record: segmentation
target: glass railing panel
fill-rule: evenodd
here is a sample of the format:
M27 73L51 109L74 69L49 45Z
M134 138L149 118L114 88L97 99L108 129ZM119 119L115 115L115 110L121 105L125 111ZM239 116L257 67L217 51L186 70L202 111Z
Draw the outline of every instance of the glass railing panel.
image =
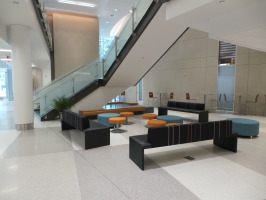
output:
M73 94L73 86L71 81L66 81L68 82L64 82L64 84L60 86L62 87L53 88L53 89L49 91L50 92L42 96L41 97L41 105L40 114L42 115L46 113L52 109L53 109L53 100L57 98L57 97L61 97L64 95L68 98L72 96Z
M139 23L147 11L153 1L154 0L141 0L143 1L139 1L139 3L138 3L134 13L134 27L136 28Z
M100 63L95 63L88 68L84 68L84 70L76 72L74 72L75 75L72 80L73 80L73 90L75 94L85 87L89 85L87 84L90 83L97 79L98 79L98 64Z
M104 74L106 74L106 73L111 66L114 61L115 61L116 57L116 52L115 45L113 45L110 50L107 56L105 57L104 62Z
M98 79L98 75L99 61L97 60L88 65L85 65L78 70L58 81L46 88L39 92L40 99L41 105L41 115L45 114L47 112L52 109L53 109L53 100L58 97L64 96L69 97L73 96L74 94L78 92L83 88L87 86L93 82L94 81Z
M122 49L129 38L132 34L133 30L132 25L132 17L131 15L127 22L119 36L118 40L117 41L117 54L119 54Z

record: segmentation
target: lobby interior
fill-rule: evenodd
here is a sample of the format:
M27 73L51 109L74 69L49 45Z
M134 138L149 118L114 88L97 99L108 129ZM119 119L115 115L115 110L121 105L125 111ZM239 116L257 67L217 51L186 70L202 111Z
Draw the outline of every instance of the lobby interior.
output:
M260 123L258 136L253 138L245 137L238 137L238 152L234 153L215 146L211 140L145 150L145 171L140 170L129 158L129 136L147 134L148 130L145 126L147 122L140 114L128 119L134 124L121 126L126 131L122 133L110 133L110 145L86 150L81 145L80 131L73 129L62 132L60 120L42 121L34 116L34 129L21 131L15 130L15 109L14 102L6 99L1 99L0 104L0 199L53 199L93 200L104 199L142 199L186 199L190 200L195 199L245 200L256 199L261 200L266 199L266 162L265 158L266 150L266 78L266 53L262 49L236 43L235 59L232 65L219 66L219 54L220 48L218 39L210 38L210 33L190 27L181 38L174 43L171 47L145 75L141 84L119 87L118 91L125 88L125 97L121 100L129 102L137 102L141 105L154 106L154 113L157 114L158 106L166 103L169 93L173 92L175 101L187 102L185 94L189 92L192 98L195 98L197 103L205 103L205 107L209 112L209 121L224 120L228 118L243 118L256 120ZM190 113L168 111L168 115L178 115L184 119L184 124L197 123L197 115ZM224 93L228 94L230 100L235 100L228 110L224 110L225 101L218 105L212 101ZM246 101L254 99L258 93L259 98L255 109L248 111ZM71 111L78 112L86 103L90 104L89 99L73 107ZM162 101L149 99L148 94L151 90L157 98L162 95ZM47 81L46 72L41 66L43 72L42 83ZM186 159L189 155L193 160ZM255 108L255 104L250 107Z

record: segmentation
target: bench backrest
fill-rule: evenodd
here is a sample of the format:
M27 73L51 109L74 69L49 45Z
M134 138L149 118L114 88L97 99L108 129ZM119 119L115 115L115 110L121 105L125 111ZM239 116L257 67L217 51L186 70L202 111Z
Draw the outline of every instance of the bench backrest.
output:
M232 121L228 120L222 120L224 121L207 122L203 123L187 124L173 126L163 127L157 127L149 128L148 133L148 142L151 143L152 147L170 146L171 145L187 143L208 140L216 138L227 138L231 137L232 133Z
M168 102L167 106L170 107L180 108L185 109L202 110L205 110L205 104L198 103L182 102L172 101L168 101Z
M71 126L81 131L86 130L84 129L90 128L90 126L89 119L71 111L67 110L63 110L62 116L62 120Z

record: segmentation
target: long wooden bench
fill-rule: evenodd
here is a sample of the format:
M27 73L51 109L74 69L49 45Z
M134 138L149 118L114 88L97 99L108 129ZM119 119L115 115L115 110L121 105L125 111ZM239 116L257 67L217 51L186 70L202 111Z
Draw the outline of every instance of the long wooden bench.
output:
M208 118L209 112L205 110L205 104L195 103L186 102L168 101L168 102L167 106L162 107L158 107L158 115L166 115L168 114L168 110L172 110L176 111L185 112L194 113L199 115L198 122L208 122Z
M62 114L61 126L62 130L78 129L79 130L83 133L84 133L85 138L84 139L85 145L84 143L84 148L87 149L110 145L110 128L98 123L91 120L78 114L68 110L64 110Z
M235 152L237 152L237 134L232 132L232 121L226 120L221 121L209 122L202 123L188 124L164 127L154 127L148 129L148 134L144 135L131 136L129 146L129 157L140 169L144 170L144 150L147 149L180 144L208 140L213 139L213 143L218 146L225 149Z

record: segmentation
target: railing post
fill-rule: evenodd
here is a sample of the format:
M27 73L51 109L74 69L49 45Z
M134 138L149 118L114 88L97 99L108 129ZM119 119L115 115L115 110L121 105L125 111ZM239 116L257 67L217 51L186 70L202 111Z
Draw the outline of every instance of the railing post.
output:
M116 59L118 54L117 45L118 37L116 35L115 37L115 53Z
M73 89L73 96L75 92L74 83L75 78L73 78L73 87L72 85Z
M104 79L104 64L105 60L103 58L102 60L102 79Z
M45 101L45 112L47 108L46 101L47 95L45 93L44 97L45 99L44 103ZM41 104L40 105L41 107ZM40 110L41 110L41 109L40 108Z
M132 8L132 34L135 38L136 34L134 31L135 29L135 10L136 10L133 6Z

